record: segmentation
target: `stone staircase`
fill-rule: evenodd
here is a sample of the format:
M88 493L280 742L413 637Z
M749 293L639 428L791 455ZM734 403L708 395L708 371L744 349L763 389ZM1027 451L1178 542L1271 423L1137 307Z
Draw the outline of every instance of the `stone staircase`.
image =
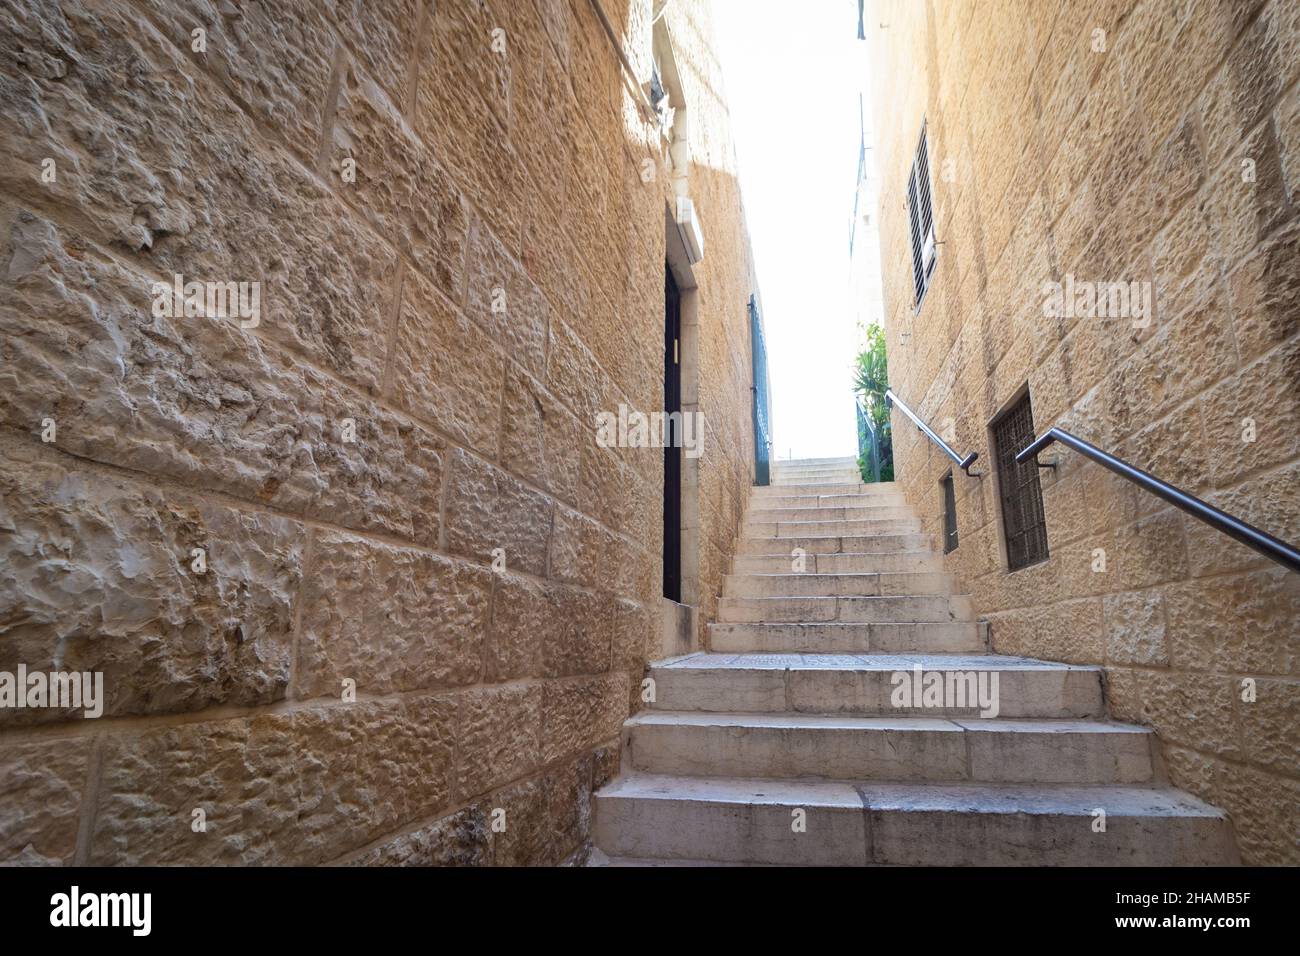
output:
M1167 785L1156 738L1144 728L1107 720L1100 668L991 655L968 598L955 594L940 557L894 484L863 485L851 459L778 463L771 486L753 489L732 574L726 577L717 624L709 625L709 650L651 664L656 700L625 723L621 775L595 795L593 865L1207 865L1237 862L1230 825L1221 811ZM909 688L941 681L950 691L916 703L896 698L899 681ZM958 687L977 690L982 679L991 708L957 694Z

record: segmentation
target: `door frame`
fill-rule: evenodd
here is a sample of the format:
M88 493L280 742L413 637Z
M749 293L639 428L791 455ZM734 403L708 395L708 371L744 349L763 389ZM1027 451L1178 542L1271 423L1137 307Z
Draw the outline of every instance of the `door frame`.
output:
M682 408L681 355L681 295L670 265L665 260L664 305L664 367L663 410L665 414L663 457L664 463L662 505L663 512L662 563L663 596L678 603L682 601L681 520L683 450L681 444L680 426L670 417L675 413L680 416Z
M699 414L700 396L698 371L699 323L699 286L671 209L665 202L665 260L675 282L680 296L680 317L679 370L681 389L681 412ZM681 454L680 535L680 604L698 606L700 602L699 585L700 525L699 512L699 458Z

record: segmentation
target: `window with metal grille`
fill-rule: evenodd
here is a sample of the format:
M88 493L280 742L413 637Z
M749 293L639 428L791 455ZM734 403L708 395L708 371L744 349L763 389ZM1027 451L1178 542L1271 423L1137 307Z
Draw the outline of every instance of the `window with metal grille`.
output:
M926 125L923 124L919 142L909 177L908 188L908 208L916 303L919 308L928 287L936 263L937 244L934 225Z
M958 547L958 536L954 482L952 473L948 472L941 481L944 512L944 543L943 550L946 555Z
M1048 559L1048 547L1044 511L1037 464L1033 458L1022 464L1015 462L1015 455L1033 441L1034 432L1030 398L1027 394L993 423L992 429L998 475L999 491L1009 570L1014 571Z

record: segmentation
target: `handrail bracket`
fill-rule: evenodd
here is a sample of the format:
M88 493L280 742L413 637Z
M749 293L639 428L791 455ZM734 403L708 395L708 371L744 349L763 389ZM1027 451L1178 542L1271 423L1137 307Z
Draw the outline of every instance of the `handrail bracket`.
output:
M980 455L973 451L963 458L958 453L911 410L890 388L885 391L885 399L888 406L892 407L897 406L916 426L923 433L941 449L967 476L976 478L984 476L984 471L971 471L970 467Z
M1055 441L1068 447L1234 539L1295 572L1300 573L1300 552L1297 548L1110 454L1060 428L1052 427L1015 455L1015 461L1023 464Z

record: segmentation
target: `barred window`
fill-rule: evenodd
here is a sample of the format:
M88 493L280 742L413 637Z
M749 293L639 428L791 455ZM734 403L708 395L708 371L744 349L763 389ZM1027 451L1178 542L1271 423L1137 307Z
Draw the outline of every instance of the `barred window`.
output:
M927 129L924 123L909 178L908 187L908 210L916 302L918 308L927 290L935 267L937 247L934 223L927 141Z
M946 555L958 547L958 535L956 511L954 479L951 470L941 479L941 487L943 498L944 520L944 536L943 551Z
M998 474L999 491L1009 570L1014 571L1045 560L1049 557L1043 504L1037 462L1032 458L1022 464L1016 462L1015 455L1034 440L1034 430L1030 398L1027 394L997 419L992 427Z

